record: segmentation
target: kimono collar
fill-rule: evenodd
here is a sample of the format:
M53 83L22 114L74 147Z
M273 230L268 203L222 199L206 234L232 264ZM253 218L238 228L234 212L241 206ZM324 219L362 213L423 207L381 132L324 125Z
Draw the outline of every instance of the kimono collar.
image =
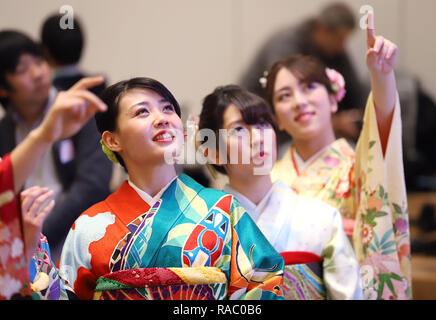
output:
M298 153L294 145L292 145L290 149L291 155L291 160L292 158L297 169L300 173L304 172L313 162L319 158L330 149L332 148L336 148L344 144L344 142L347 146L348 144L344 138L339 138L341 139L336 140L330 144L324 147L317 152L308 159L309 160L304 161Z
M130 179L131 178L128 179L128 183L138 194L142 199L152 207L161 197L162 195L166 190L173 182L175 180L178 178L177 175L166 185L156 194L153 197L149 195L149 194L142 190L133 183Z
M260 215L263 211L271 195L275 185L275 183L274 183L263 199L257 205L255 204L249 199L245 196L234 189L228 184L224 185L223 191L231 194L235 196L242 206L247 212L254 221L256 221L259 219Z

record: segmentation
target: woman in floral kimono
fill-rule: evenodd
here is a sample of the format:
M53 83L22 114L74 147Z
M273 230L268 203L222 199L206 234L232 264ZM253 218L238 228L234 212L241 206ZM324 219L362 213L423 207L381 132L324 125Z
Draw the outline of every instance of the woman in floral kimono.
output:
M408 299L412 297L411 286L411 261L407 201L402 160L400 108L393 67L397 57L397 46L380 36L376 36L372 27L367 29L367 53L366 60L371 79L372 92L367 101L363 127L355 152L344 139L335 140L330 117L337 109L337 103L345 94L343 78L336 71L328 69L314 58L302 56L291 56L278 61L271 67L266 80L267 95L272 106L280 129L287 131L293 137L293 144L272 170L272 180L280 179L299 194L320 199L339 209L342 215L345 230L352 239L352 244L361 266L364 294L365 299ZM373 15L369 14L369 25L373 27Z
M212 165L208 167L229 176L229 182L223 190L233 194L244 207L276 250L281 253L285 261L284 284L285 298L294 300L307 299L362 299L362 292L359 265L352 248L343 230L340 213L332 207L316 199L307 199L298 195L279 180L272 184L270 172L277 158L276 124L267 102L254 94L238 86L230 85L216 89L204 99L199 122L199 133L207 132L203 129L209 129L217 134L221 130L227 132L215 147L210 145L208 149L203 151L209 155ZM227 157L223 163L216 152L221 145L225 146ZM243 162L244 154L248 155L248 161Z
M56 299L65 299L66 295L51 258L46 238L41 235L42 223L45 217L53 207L53 202L48 203L44 208L42 204L52 196L49 190L37 187L29 188L21 193L21 204L17 196L20 192L27 177L32 171L53 142L74 135L96 112L105 110L105 106L95 95L88 93L86 89L101 83L104 78L96 77L81 80L69 90L58 96L40 126L31 132L11 153L0 159L0 299Z
M168 155L178 154L183 141L183 130L179 105L169 90L157 81L149 78L136 78L114 84L102 92L102 98L109 110L96 116L97 125L102 135L102 148L111 160L119 162L128 171L129 177L120 188L105 200L91 207L76 220L67 237L60 260L60 273L68 288L82 299L283 299L282 282L283 260L268 242L243 208L231 195L218 190L205 188L185 174L177 176L173 163L166 160Z

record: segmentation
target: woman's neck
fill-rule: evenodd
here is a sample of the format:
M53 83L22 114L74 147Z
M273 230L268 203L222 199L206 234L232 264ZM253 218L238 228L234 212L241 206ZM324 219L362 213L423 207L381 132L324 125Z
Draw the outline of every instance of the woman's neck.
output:
M137 187L153 197L164 187L172 180L177 176L176 171L174 165L160 164L161 165L147 166L135 167L131 165L128 169L130 179Z
M256 205L258 205L272 187L272 183L270 175L252 175L248 176L229 174L229 183L232 188L239 193L243 195Z
M335 141L336 139L333 131L319 136L318 138L313 139L294 139L294 145L297 152L300 157L305 161L309 159L318 152Z

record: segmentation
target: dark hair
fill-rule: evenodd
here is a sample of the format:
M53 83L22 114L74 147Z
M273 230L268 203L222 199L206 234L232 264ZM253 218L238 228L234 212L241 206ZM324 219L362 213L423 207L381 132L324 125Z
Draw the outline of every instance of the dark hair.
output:
M317 18L317 22L326 26L330 31L335 32L341 28L354 29L356 25L355 17L352 10L346 5L342 3L334 3L327 6L322 10Z
M13 73L18 65L20 58L23 54L30 54L36 57L43 57L43 53L40 45L35 42L27 35L21 32L13 30L0 31L0 86L6 89L10 89L10 86L6 79L6 73Z
M119 103L124 93L125 93L132 89L139 88L152 90L160 95L165 99L172 104L178 116L181 117L180 107L177 101L169 90L161 83L154 79L143 77L138 77L128 80L124 80L110 86L103 90L100 96L102 100L107 106L107 111L102 113L97 113L95 116L97 127L101 135L104 131L108 131L112 132L116 130L117 126L117 120L119 112ZM114 152L115 155L120 164L125 168L125 164L120 155L116 152Z
M217 134L223 125L223 115L226 109L232 104L236 106L240 111L244 122L249 125L253 125L258 123L262 120L268 122L277 131L277 126L268 104L264 99L242 87L235 85L219 86L210 94L205 97L204 99L199 121L199 129L211 129ZM226 174L224 167L211 164L220 173Z
M288 70L302 82L307 83L317 82L325 86L329 94L333 94L334 92L332 85L326 73L326 65L318 59L312 56L300 55L298 54L289 56L275 62L268 72L266 92L268 101L272 108L273 113L274 111L274 89L277 73L283 68Z
M48 51L55 62L61 65L75 64L79 62L84 44L84 37L81 30L79 21L75 16L73 21L74 25L73 29L65 28L61 28L60 21L63 16L58 13L47 18L43 24L41 31L41 38L42 44Z

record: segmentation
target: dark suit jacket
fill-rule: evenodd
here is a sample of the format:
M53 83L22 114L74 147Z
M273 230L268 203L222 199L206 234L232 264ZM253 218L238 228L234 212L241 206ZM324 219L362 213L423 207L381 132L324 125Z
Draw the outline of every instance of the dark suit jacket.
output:
M55 256L59 254L65 238L70 228L76 219L81 213L94 204L103 200L109 195L109 185L112 173L112 165L105 155L102 151L99 143L100 137L96 127L95 120L92 118L76 135L71 138L74 148L74 158L68 162L62 164L60 157L59 148L61 141L55 142L52 148L52 153L56 169L55 173L58 177L63 187L62 194L56 203L55 207L45 220L43 227L43 234L47 236L51 249ZM0 122L0 157L12 151L16 147L15 134L15 123L9 110ZM31 155L29 155L29 161L31 161Z

